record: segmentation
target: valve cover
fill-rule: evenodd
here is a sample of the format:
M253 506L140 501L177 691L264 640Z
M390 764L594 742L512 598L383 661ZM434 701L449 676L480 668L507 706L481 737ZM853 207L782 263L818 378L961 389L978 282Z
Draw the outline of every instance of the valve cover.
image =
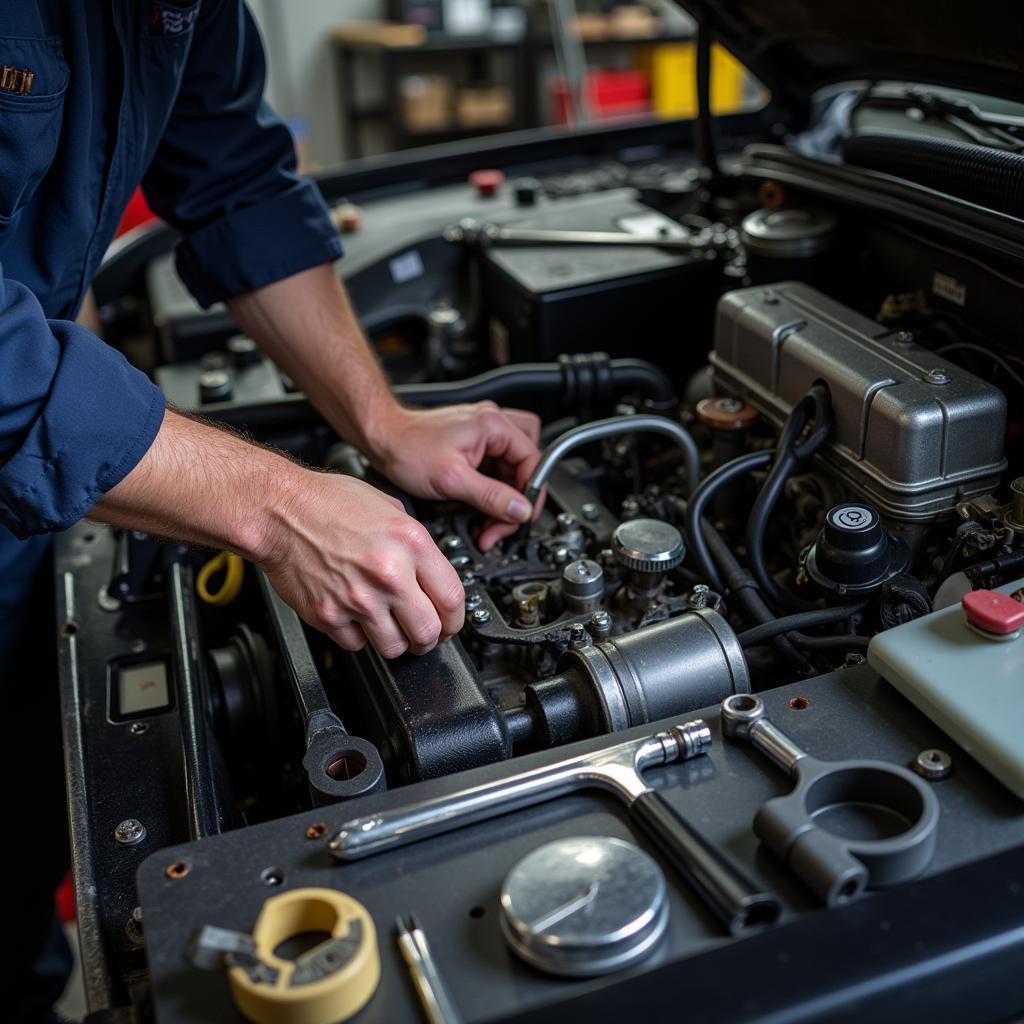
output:
M720 388L749 399L768 420L779 426L813 383L824 382L830 388L835 422L831 438L818 456L857 493L872 502L884 513L901 520L924 520L950 511L961 498L994 490L1006 464L1003 455L1007 401L999 389L909 340L904 333L892 331L798 281L731 291L719 300L711 362Z

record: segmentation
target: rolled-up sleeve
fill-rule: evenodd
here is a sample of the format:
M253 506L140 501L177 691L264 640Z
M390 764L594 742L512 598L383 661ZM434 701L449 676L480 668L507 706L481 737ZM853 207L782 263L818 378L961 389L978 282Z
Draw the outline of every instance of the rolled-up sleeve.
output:
M142 184L152 209L183 233L177 252L178 273L203 307L238 295L339 257L343 250L317 186L297 175L292 135L263 100L265 58L254 20L242 0L202 0L179 93L160 143Z
M4 278L0 266L0 520L18 537L66 528L85 515L104 494L130 472L152 444L163 419L165 404L161 391L119 353L80 326L68 321L47 320L35 296L19 282Z

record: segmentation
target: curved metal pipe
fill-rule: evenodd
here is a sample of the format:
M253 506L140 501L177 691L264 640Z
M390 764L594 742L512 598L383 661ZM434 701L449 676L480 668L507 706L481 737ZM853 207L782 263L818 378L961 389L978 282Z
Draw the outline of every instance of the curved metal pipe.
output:
M655 415L643 414L613 417L584 424L563 434L544 450L540 460L524 489L524 493L531 504L535 501L555 466L570 452L581 446L610 437L636 433L657 433L670 437L682 449L689 490L693 490L700 478L700 460L698 448L691 435L678 423L668 418Z

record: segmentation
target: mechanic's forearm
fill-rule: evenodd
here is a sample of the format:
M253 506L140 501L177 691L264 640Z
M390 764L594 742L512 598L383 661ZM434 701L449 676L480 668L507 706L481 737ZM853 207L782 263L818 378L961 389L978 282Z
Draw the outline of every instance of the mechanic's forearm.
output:
M168 410L156 439L137 466L93 507L87 518L116 526L134 529L177 540L231 550L257 563L267 557L274 544L274 525L300 488L304 469L272 451L261 448L223 430Z
M332 266L327 263L230 300L226 305L239 325L275 363L283 369L307 395L313 404L341 435L372 457L379 450L403 412L363 335L345 291Z

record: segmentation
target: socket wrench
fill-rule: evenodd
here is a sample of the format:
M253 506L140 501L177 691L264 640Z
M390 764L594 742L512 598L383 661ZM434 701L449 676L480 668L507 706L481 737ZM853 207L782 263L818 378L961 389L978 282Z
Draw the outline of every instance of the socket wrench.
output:
M758 810L753 823L754 833L787 864L829 906L845 903L869 886L879 888L910 880L924 871L934 853L940 806L930 788L915 774L900 766L872 760L820 761L810 756L766 718L763 699L746 693L729 696L721 705L722 730L726 737L746 740L796 781L790 794L768 800ZM828 830L827 822L845 811L855 816L866 815L879 824L880 838L857 838Z
M728 857L683 819L661 795L644 783L641 772L648 767L686 760L706 753L711 744L711 732L700 718L651 736L625 742L396 809L344 822L328 841L330 854L341 861L358 859L587 788L597 788L610 792L625 803L631 816L672 861L704 902L712 909L733 935L744 934L777 921L780 911L778 900L739 870Z

